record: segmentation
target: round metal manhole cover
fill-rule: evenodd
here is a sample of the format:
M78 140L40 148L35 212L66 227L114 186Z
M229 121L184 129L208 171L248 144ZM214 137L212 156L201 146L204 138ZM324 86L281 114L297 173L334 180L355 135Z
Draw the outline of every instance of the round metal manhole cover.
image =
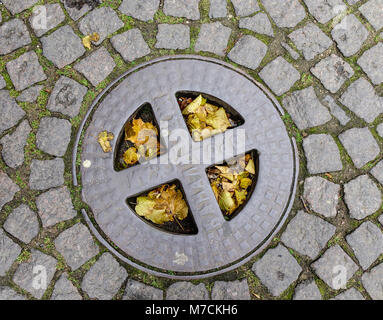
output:
M281 117L281 109L276 100L260 85L244 73L219 60L190 56L173 56L152 61L130 71L115 81L96 99L83 122L74 151L74 160L77 156L78 144L82 134L81 157L81 177L83 201L89 206L89 212L83 212L94 233L110 249L122 259L138 268L157 275L175 278L201 278L225 272L234 268L247 261L264 247L283 224L292 206L296 189L298 163L295 143L289 137ZM240 213L230 220L225 219L213 193L205 170L212 165L222 163L227 154L218 151L232 149L235 157L239 144L246 152L255 151L257 155L258 175L254 190ZM128 204L127 199L142 194L171 181L177 181L182 189L196 226L196 232L191 234L174 234L155 227L141 219ZM176 98L183 92L200 93L228 106L245 120L239 126L200 142L195 141L187 134L187 144L191 149L174 148L180 141L171 138L172 134L179 131L189 132ZM154 160L119 171L114 168L119 138L126 123L140 107L149 105L159 126L159 135L167 150ZM104 153L98 142L98 134L104 131L113 133L112 152ZM189 152L195 154L197 149L203 160L185 162L185 155L190 161ZM74 173L75 185L77 179Z

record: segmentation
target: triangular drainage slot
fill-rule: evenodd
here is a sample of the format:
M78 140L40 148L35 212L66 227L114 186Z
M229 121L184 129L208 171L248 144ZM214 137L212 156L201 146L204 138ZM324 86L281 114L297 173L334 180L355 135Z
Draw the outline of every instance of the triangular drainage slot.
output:
M176 98L182 112L185 122L194 141L201 141L226 131L243 125L245 122L244 118L232 107L228 104L220 99L211 95L200 92L192 91L180 91L176 93ZM202 95L203 105L197 110L201 110L204 112L190 113L185 114L188 106ZM225 112L221 112L221 108L223 108Z
M126 200L128 205L137 216L146 223L162 231L174 234L189 235L194 235L198 233L198 229L186 198L184 190L180 181L176 179L156 187L150 189L140 194L132 196ZM174 208L176 202L177 214L171 214L175 212L168 211L170 208ZM182 198L179 197L179 192L182 196ZM171 202L175 199L178 199L174 202ZM160 221L162 220L170 220L168 221ZM177 198L173 197L177 195Z
M117 147L114 154L114 169L117 171L121 171L159 156L166 151L160 136L160 129L151 105L149 103L145 103L136 110L131 117L127 120L118 137L117 142ZM128 140L126 138L125 128L132 125L134 120L146 123L148 127L153 127L147 133L154 136L153 140L157 139L157 143L148 143L140 147L138 144ZM145 137L151 137L143 130L140 137L141 141L145 141ZM126 157L126 153L129 149L133 154L133 158L131 152L129 157ZM138 155L139 160L138 161L134 153ZM126 159L130 159L127 163ZM150 133L154 131L154 134ZM157 145L159 149L156 149ZM153 145L156 147L151 147Z
M219 164L212 165L206 169L206 173L213 191L222 213L226 220L230 220L237 216L246 205L254 190L258 179L259 161L257 150L251 150L244 155L246 156L238 156ZM251 160L253 161L253 165L251 164Z

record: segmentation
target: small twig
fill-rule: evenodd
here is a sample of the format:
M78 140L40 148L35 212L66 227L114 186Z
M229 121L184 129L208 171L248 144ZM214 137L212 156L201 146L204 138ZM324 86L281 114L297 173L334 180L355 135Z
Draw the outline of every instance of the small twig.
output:
M300 196L300 198L302 202L304 207L308 213L312 213L312 212L308 205L306 200L305 200L303 196Z
M175 220L178 224L182 230L182 231L186 231L184 229L178 220L176 216L174 216Z

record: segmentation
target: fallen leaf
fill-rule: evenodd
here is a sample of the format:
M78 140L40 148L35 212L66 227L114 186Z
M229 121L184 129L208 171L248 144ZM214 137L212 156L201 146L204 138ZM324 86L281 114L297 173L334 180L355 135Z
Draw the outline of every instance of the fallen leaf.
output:
M149 192L146 197L138 197L135 209L138 214L157 224L161 224L175 220L184 220L188 214L188 208L186 202L183 198L182 192L176 188L176 185L164 185Z
M254 160L252 159L250 159L247 164L247 165L245 169L246 171L252 174L255 174L255 167Z
M99 41L100 37L98 33L93 33L93 34L85 36L82 40L83 46L86 48L90 50L91 48L91 43Z
M236 206L235 202L230 192L225 191L221 193L219 199L219 205L221 209L227 212L227 214L230 214L235 210Z
M101 147L105 153L111 152L112 150L112 148L110 144L110 141L114 139L114 135L111 133L106 132L108 131L102 131L104 132L100 132L98 136L98 141Z
M135 147L131 147L124 153L123 157L124 161L127 165L131 165L137 163L139 159L139 155L137 154L137 150Z
M252 180L248 178L242 178L240 181L240 187L244 189L246 189L252 184Z
M219 108L217 111L209 115L206 120L206 123L215 129L221 131L219 132L224 132L225 130L231 126L231 125L228 119L226 112L224 108Z

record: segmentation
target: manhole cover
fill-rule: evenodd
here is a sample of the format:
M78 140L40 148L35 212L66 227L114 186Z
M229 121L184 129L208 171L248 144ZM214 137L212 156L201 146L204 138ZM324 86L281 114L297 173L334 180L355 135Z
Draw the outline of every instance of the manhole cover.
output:
M225 63L218 60L192 56L175 56L156 60L137 67L120 77L97 98L83 122L74 151L74 161L77 156L78 145L82 132L81 177L83 201L90 207L89 212L83 212L94 233L110 249L122 259L138 268L157 275L178 278L201 278L228 271L247 261L262 249L283 224L294 201L298 163L295 145L288 135L281 117L281 110L277 102L263 88L247 75ZM227 160L227 154L218 151L233 149L233 156L237 155L241 142L245 141L244 150L257 155L258 174L255 187L243 209L232 219L225 219L213 193L205 170L211 166ZM182 190L188 204L195 229L189 234L178 234L155 227L137 215L129 204L127 200L170 182L175 182ZM128 120L144 106L150 108L159 127L159 132L166 149L153 163L142 163L123 170L116 170L116 157L119 139ZM219 104L226 106L243 119L239 126L200 142L192 140L177 101L185 93L196 95L201 94ZM96 138L102 130L113 134L112 152L104 154ZM187 132L186 140L191 149L173 148L179 141L171 138L176 131ZM203 160L185 162L191 152L195 154L197 149ZM73 180L77 184L76 173Z

